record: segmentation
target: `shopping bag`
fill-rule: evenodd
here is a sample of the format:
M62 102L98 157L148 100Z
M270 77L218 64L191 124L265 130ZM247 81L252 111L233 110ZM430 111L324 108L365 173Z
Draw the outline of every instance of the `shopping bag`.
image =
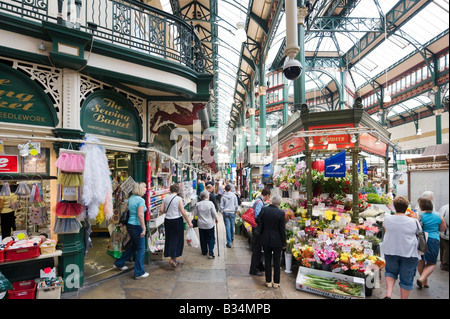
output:
M187 239L187 244L192 247L197 248L199 247L199 241L198 237L195 232L193 228L189 228L187 232L186 241Z
M112 233L110 239L110 241L107 248L107 254L116 259L120 258L122 255L122 244L124 236L124 234L121 230L120 227L116 227L114 231Z
M12 289L12 285L10 281L0 272L0 292L5 292Z

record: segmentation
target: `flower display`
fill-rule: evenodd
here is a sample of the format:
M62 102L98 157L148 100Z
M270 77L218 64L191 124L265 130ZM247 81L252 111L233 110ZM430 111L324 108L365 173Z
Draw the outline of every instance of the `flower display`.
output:
M317 255L321 262L327 265L335 261L338 256L338 254L337 252L333 250L322 249L320 250L316 250L315 253Z

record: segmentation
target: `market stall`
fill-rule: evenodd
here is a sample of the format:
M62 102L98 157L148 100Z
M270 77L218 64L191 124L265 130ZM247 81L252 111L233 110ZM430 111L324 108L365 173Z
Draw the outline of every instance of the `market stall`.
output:
M286 270L290 270L292 265L299 266L295 284L298 289L320 294L335 298L363 298L371 294L373 288L377 287L378 272L385 266L379 250L382 234L382 225L384 214L390 214L392 210L391 199L383 194L364 170L364 153L379 156L386 165L385 174L387 174L387 161L388 147L396 147L389 139L389 133L360 108L357 100L353 109L314 113L310 113L304 104L302 110L294 113L273 142L270 152L274 154L274 165L281 159L284 164L274 171L273 177L274 185L273 193L283 195L281 209L285 212L288 243L285 256Z

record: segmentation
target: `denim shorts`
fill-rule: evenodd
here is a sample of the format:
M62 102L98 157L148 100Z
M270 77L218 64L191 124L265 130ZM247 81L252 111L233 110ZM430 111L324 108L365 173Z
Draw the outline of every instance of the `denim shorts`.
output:
M422 259L426 262L424 263L436 264L437 262L438 255L440 250L440 241L433 238L428 238L427 242L428 246L428 250L422 257Z
M385 277L391 277L396 279L400 276L400 282L399 284L400 288L407 290L412 290L413 288L414 278L418 262L418 258L410 258L393 255L385 255L386 266L385 269Z

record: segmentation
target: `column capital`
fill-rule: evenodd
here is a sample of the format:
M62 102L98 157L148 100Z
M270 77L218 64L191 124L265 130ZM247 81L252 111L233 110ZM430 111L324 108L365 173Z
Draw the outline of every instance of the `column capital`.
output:
M306 7L298 7L297 10L297 20L299 25L307 26L305 24L305 19L308 14L308 8Z
M268 86L259 86L258 89L258 93L260 96L265 95L266 95L267 87Z

